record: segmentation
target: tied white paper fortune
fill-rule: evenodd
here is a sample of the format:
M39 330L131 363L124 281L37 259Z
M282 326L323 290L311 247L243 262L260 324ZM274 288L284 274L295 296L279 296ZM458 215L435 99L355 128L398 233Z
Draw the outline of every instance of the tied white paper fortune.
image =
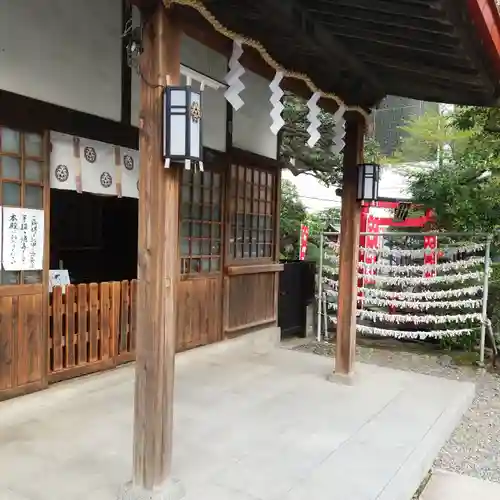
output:
M478 313L472 313L452 315L423 315L395 314L362 310L358 312L361 319L375 320L380 321L399 324L403 323L420 324L443 324L453 322L457 322L462 323L466 321L482 321L482 314Z
M398 309L408 309L422 311L433 309L475 309L481 307L483 301L479 299L471 299L451 301L414 301L387 299L372 297L368 295L358 298L366 305L372 305L380 307L394 307ZM325 293L327 296L338 297L338 292L334 290L326 290Z
M440 330L424 331L409 331L385 329L378 328L365 325L356 325L356 330L363 334L375 335L383 337L390 337L400 339L408 338L409 339L443 338L449 338L472 334L473 329ZM336 316L329 319L334 323L338 322Z
M346 107L342 103L338 109L333 115L334 127L334 131L331 150L334 154L338 154L344 149L345 145L344 137L346 133L345 128L345 123L344 115Z
M361 310L357 310L356 316L362 319L400 324L406 323L417 324L443 324L451 322L482 321L482 313L473 313L446 315L434 315L428 314L424 315L402 314L395 314L376 311ZM338 304L331 301L328 305L329 309L337 310Z
M364 304L382 307L395 307L399 309L409 309L421 311L432 309L475 309L480 308L482 304L482 300L476 299L469 299L457 301L433 301L427 302L399 301L384 299L369 297L364 297L362 300Z
M370 275L370 279L374 280L374 281L391 285L431 285L437 283L450 283L463 282L471 280L479 280L484 278L484 272L471 272L467 273L449 275L426 277L427 276L417 277L384 276L378 275ZM366 275L359 273L357 278L366 278Z
M374 248L360 247L360 252L369 255L376 255L385 257L396 256L422 257L427 254L436 251L436 249L400 249L378 248ZM478 244L469 244L457 247L449 247L445 249L447 254L449 256L461 253L473 253L485 250L485 245L481 243ZM336 243L332 243L331 247L338 246Z
M225 81L228 87L223 95L236 111L238 110L243 106L244 102L240 95L240 94L245 88L245 86L241 79L245 71L239 60L243 52L241 41L233 41L233 47L232 54L228 64L229 70L225 77Z
M423 274L431 270L434 271L450 271L471 268L480 265L484 265L485 258L481 257L471 257L473 258L451 262L447 262L438 264L422 265L394 265L378 263L371 263L359 262L358 266L365 270L374 270L389 273L407 275L421 273Z
M284 109L284 105L282 104L281 100L284 94L283 90L281 89L280 84L284 76L283 72L277 71L274 78L269 86L272 92L270 99L272 105L272 109L270 115L272 119L272 123L270 127L273 134L277 135L279 131L285 123L284 119L282 117L282 113Z
M309 124L307 130L309 137L307 143L309 147L314 147L320 138L321 136L319 132L320 121L319 118L320 109L317 104L319 100L320 96L320 92L315 92L307 102L307 106L309 110L307 117Z
M358 289L368 296L387 298L394 300L405 300L407 299L412 301L419 300L437 300L454 297L473 296L483 291L483 286L474 286L472 287L468 287L455 289L434 291L416 292L409 292L391 291L379 289L366 288L364 287ZM332 286L338 286L336 281Z

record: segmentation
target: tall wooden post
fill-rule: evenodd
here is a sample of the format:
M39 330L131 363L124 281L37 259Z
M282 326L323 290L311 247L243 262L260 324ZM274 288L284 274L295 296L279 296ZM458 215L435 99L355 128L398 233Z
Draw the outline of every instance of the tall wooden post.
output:
M357 201L357 165L362 162L364 132L365 128L364 123L357 117L349 117L346 124L345 147L344 151L340 241L338 306L337 323L335 373L339 375L352 375L354 367L356 340L357 279L360 226L361 203Z
M162 157L162 93L167 81L172 85L180 83L180 47L181 31L171 12L160 0L154 11L144 20L143 49L141 60L140 164L139 195L138 305L133 458L133 480L125 489L122 498L129 500L158 500L178 498L183 495L178 484L171 479L174 371L176 340L176 288L179 270L178 247L178 208L179 176L176 168L164 168Z

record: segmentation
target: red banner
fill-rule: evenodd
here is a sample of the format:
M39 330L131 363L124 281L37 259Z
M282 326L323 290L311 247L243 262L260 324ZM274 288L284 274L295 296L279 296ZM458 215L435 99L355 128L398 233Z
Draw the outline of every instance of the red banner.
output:
M424 265L430 267L425 272L425 277L429 278L436 276L436 270L431 267L437 264L438 253L437 246L437 236L424 236Z
M379 231L379 220L372 215L368 215L367 219L366 232L375 234L372 236L366 236L365 243L365 248L371 248L375 249L379 247L379 236L375 236ZM374 279L369 276L375 274L374 268L367 267L369 268L362 268L361 272L365 275L364 278L364 284L371 284L375 283ZM371 254L367 253L369 254L364 254L363 260L365 264L372 264L376 263L377 259L376 254Z
M306 255L307 249L307 244L308 240L309 230L308 226L304 225L301 225L300 236L300 243L299 260L304 260Z

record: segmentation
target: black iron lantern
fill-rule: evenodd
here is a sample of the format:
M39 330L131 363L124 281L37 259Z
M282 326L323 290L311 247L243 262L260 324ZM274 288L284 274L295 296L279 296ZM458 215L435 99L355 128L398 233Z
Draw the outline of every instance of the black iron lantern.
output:
M358 164L358 182L357 201L376 201L378 198L380 170L380 165L373 163Z
M202 160L203 156L202 137L202 101L201 92L192 90L191 86L167 86L164 91L163 102L163 156L167 169L171 162L184 162L185 168L190 169L192 163L197 164L203 170Z

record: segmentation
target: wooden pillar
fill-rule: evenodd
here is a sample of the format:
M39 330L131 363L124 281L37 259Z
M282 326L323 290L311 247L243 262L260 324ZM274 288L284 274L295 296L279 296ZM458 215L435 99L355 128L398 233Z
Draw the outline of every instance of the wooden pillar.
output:
M347 118L343 167L343 177L340 238L339 277L335 371L338 375L351 375L354 369L356 338L357 283L361 203L356 200L357 194L357 164L362 163L364 132L365 128L364 123L356 116Z
M177 484L171 480L174 368L176 341L176 291L179 269L178 246L178 213L179 175L177 167L165 168L162 158L162 93L167 81L172 85L180 84L180 47L181 31L171 11L160 1L152 13L144 17L143 52L141 57L140 130L139 223L138 274L138 302L133 459L133 478L122 497L130 500L157 499L179 497L171 489L177 490Z

